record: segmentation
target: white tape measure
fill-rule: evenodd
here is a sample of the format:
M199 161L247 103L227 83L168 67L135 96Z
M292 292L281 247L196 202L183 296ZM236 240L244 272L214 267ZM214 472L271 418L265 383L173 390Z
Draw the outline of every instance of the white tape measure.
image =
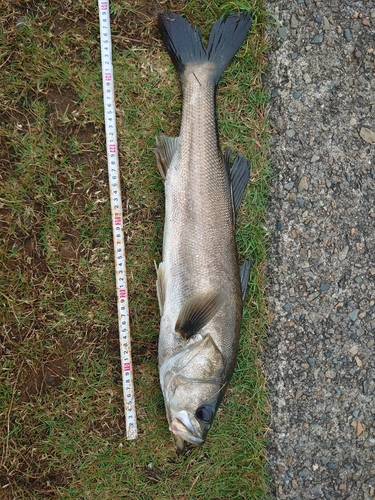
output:
M129 321L129 313L127 285L125 247L122 208L119 164L118 155L114 90L114 84L112 58L112 50L110 26L109 0L105 1L98 0L100 23L100 33L103 91L108 169L114 248L118 313L121 364L126 425L126 434L128 440L136 439L138 434L136 417L131 350L131 343Z

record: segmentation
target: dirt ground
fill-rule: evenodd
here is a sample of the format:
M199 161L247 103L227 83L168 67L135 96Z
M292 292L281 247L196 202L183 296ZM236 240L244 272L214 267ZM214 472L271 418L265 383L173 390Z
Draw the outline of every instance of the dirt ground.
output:
M372 1L336 0L329 1L295 0L291 2L267 1L266 7L276 19L268 31L274 43L270 56L267 80L272 99L270 110L272 133L271 153L274 176L268 217L270 260L268 267L268 297L273 320L264 361L272 403L272 417L268 455L273 484L271 498L300 500L317 498L332 499L370 500L375 497L375 368L374 345L375 319L375 211L374 206L375 184L375 5Z

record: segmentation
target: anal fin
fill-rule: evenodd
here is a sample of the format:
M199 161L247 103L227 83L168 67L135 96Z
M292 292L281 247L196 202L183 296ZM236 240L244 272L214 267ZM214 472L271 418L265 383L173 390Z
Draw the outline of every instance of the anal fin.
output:
M215 315L221 306L224 300L224 294L221 292L209 292L207 293L199 294L187 300L181 310L176 323L175 329L183 338L187 340L203 328Z
M163 315L164 305L165 300L166 278L165 266L163 262L161 262L158 267L157 270L157 282L156 280L157 295L159 304L159 308L161 316Z

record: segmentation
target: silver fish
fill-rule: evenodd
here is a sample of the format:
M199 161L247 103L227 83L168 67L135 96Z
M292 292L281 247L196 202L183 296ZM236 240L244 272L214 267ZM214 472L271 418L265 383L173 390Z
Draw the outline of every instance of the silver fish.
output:
M184 452L186 444L199 445L203 443L232 374L237 354L243 301L251 264L247 259L242 266L238 266L235 232L235 216L250 174L250 165L244 157L237 155L230 169L230 152L221 153L217 128L215 94L220 76L241 45L251 25L251 14L247 12L231 14L214 23L206 50L203 44L199 28L195 29L181 16L165 11L158 18L159 29L166 48L179 74L183 91L183 106L180 136L176 138L161 136L157 141L156 155L158 167L164 179L166 204L163 249L163 260L157 269L157 291L161 316L159 344L159 374L169 424L178 452Z

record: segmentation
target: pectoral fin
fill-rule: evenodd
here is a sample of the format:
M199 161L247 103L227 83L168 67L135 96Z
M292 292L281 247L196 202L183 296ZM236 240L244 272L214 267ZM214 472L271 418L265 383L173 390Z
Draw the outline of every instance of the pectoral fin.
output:
M224 300L224 294L220 292L208 292L210 293L200 294L189 299L182 308L176 323L175 329L186 341L204 327L215 315L221 306Z

